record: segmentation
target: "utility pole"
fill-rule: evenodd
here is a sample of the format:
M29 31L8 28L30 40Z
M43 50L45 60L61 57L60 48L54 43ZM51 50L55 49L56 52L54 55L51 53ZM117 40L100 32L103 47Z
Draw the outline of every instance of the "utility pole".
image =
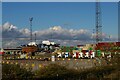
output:
M94 44L95 38L94 39L95 29L93 29L93 35L92 36L93 40L93 44Z
M30 19L29 17L30 25L30 40L32 43L32 25L33 17L31 17Z
M96 5L96 43L103 41L102 40L102 26L101 15L101 11L100 2L101 1L97 0Z
M36 32L35 34L35 43L36 41Z
M109 35L109 41L111 41L111 35Z

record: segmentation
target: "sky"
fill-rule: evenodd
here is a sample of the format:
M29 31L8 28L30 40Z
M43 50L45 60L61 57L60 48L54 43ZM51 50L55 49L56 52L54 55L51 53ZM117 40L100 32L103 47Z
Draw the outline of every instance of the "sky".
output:
M32 2L95 2L97 0L33 0L35 1L31 0L3 0L3 2L29 2L27 1ZM98 1L105 2L118 2L120 0L100 0Z
M33 22L32 20L33 26L33 32L38 31L40 32L37 32L41 34L43 33L49 29L52 27L57 26L57 28L64 31L68 30L68 32L72 30L73 30L76 35L78 35L75 31L83 29L84 31L88 30L91 34L93 31L94 28L95 30L95 2L3 2L2 7L2 25L11 25L15 28L18 28L13 32L17 33L17 31L21 32L21 29L27 28L29 33L29 18L32 17L33 17ZM105 33L108 37L108 35L112 35L113 37L117 37L118 35L118 7L117 2L101 2L102 20L103 33ZM64 36L68 34L68 33L64 35ZM42 32L43 30L44 32ZM21 34L20 32L19 34Z
M2 18L1 20L2 16L2 3L0 1L0 27L2 23ZM2 46L2 30L0 28L0 49Z
M15 3L3 3L3 23L8 22L9 22L18 27L19 28L25 28L23 27L29 28L29 17L33 17L33 30L42 30L48 28L52 26L56 26L56 25L65 27L66 28L70 28L77 29L82 28L91 30L95 29L95 3L84 2L76 3L51 3L53 2L49 3L35 3L31 2L33 3L26 2L28 3L22 2L24 3L13 2ZM117 23L118 11L117 13L118 8L117 7L117 3L113 2L109 2L105 3L101 3L102 15L102 20L103 32L104 32L108 33L106 34L117 35L117 30L118 26Z

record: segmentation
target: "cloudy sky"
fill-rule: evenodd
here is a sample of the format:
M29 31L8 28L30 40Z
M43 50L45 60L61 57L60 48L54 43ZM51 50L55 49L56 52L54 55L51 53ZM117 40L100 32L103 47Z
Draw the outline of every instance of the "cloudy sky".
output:
M31 0L3 0L3 2L29 2L27 1L32 2L95 2L97 0L73 0L75 1L71 0L33 0L35 1ZM98 1L105 2L118 2L120 0L100 0Z
M29 25L29 17L33 17L33 40L35 32L37 36L37 40L38 44L41 40L53 40L63 45L74 45L88 43L93 41L95 36L95 34L93 34L93 29L95 29L95 2L88 2L70 3L66 3L64 2L60 3L54 2L48 3L37 2L39 3L34 3L26 2L28 3L22 2L23 3L17 2L12 3L8 2L4 2L2 5L3 13L2 17L2 21L3 29L2 27L3 37L3 46L7 47L12 46L17 46L21 44L27 44L29 41L30 34ZM117 2L105 2L107 3L102 2L101 4L102 16L103 34L103 38L105 41L108 40L110 34L112 40L116 40L116 39L118 35L118 14L117 10L118 10L117 6Z

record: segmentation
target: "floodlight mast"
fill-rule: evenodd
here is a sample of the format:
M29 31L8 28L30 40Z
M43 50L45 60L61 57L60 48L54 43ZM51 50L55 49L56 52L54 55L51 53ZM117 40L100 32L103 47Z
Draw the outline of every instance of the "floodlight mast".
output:
M29 17L30 25L30 40L32 43L32 25L33 17L31 17L30 19Z

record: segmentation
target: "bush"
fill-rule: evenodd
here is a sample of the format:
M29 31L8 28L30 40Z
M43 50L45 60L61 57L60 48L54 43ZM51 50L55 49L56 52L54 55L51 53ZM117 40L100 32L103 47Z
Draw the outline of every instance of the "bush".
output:
M118 78L120 77L116 75L120 74L119 73L120 69L119 65L120 65L119 60L120 60L119 56L120 58L120 56L116 55L115 57L111 59L111 63L106 66L100 66L87 69L82 70L68 69L67 66L64 66L56 64L50 64L46 66L41 66L41 68L40 69L33 72L30 71L32 70L28 70L24 68L20 68L20 66L18 65L11 64L7 65L9 64L4 64L2 65L3 69L3 79L10 78L15 78L19 80L24 80L24 79L28 80L32 79L30 80L36 80L37 77L40 80L86 80L90 79L88 80L93 80L94 77L94 80L101 80L99 79L103 80L105 78L111 78L110 75L111 74L114 72L115 77ZM110 65L111 64L113 65Z
M82 70L68 69L66 67L59 65L55 64L51 64L45 67L42 67L42 68L34 72L36 75L35 77L40 79L41 80L45 79L43 80L50 80L48 79L53 80L65 80L63 79L67 80L65 79L70 80L82 80L93 79L97 80L102 79L104 79L105 76L111 74L111 72L115 70L117 68L114 66L115 67L111 66L107 66L101 67L103 66L97 67L96 67L88 69Z
M24 68L20 68L20 66L19 65L11 64L3 64L2 67L2 78L4 79L8 79L6 78L14 79L12 78L20 80L29 79L29 80L33 78L34 75L33 74L31 71Z
M42 80L42 79L49 80L47 79L54 80L59 80L57 79L61 80L69 78L74 78L76 74L76 71L69 69L66 68L66 67L55 64L51 64L45 67L42 67L42 68L36 71L35 70L36 77Z

